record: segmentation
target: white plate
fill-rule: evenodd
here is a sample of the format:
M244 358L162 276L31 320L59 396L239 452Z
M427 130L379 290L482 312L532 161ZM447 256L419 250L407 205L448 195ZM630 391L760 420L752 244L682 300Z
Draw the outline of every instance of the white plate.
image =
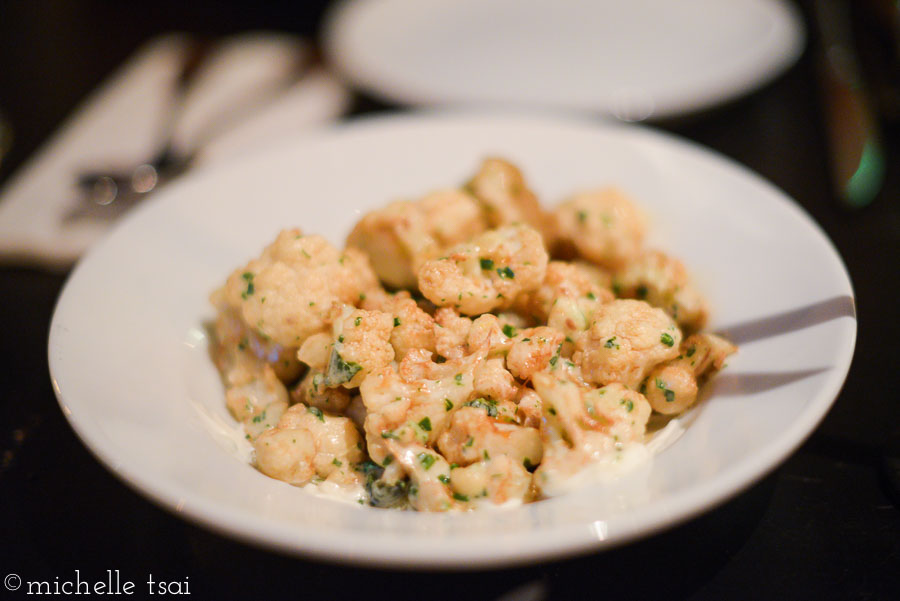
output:
M411 106L456 103L512 103L606 112L628 120L671 116L701 110L747 92L774 77L797 59L804 45L804 28L795 10L779 0L594 0L493 0L360 0L344 2L328 21L325 40L330 57L350 80L380 97Z
M813 430L836 396L850 366L856 330L850 281L837 253L816 225L778 190L746 170L699 147L643 128L525 115L478 112L381 117L326 130L224 167L207 169L173 185L136 210L79 263L60 298L51 327L49 353L52 376L62 408L77 433L102 462L126 482L172 511L230 535L287 551L358 563L405 566L484 566L519 563L619 544L682 521L734 495L782 461ZM298 225L340 243L361 212L399 197L411 197L461 182L487 153L505 155L521 165L540 197L550 202L581 188L614 182L636 197L654 218L652 243L671 250L691 267L714 308L713 328L747 323L731 330L743 347L716 381L683 437L646 467L614 487L595 487L509 511L443 515L381 510L328 500L263 476L238 458L228 433L236 427L224 406L222 385L208 357L203 323L214 315L206 297L234 268L256 254L284 227Z

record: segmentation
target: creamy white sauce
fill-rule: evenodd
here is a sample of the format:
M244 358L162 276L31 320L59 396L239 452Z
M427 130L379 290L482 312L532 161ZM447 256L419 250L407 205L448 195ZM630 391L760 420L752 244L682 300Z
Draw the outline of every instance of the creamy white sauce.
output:
M680 420L676 418L669 421L666 426L654 433L646 444L649 451L654 455L658 454L666 449L679 439L682 434L684 433L685 429Z
M601 455L580 470L568 476L559 474L551 475L549 481L542 483L542 491L547 497L559 496L595 484L606 484L614 482L634 470L651 462L653 456L667 448L679 438L684 430L678 419L673 419L663 428L653 434L647 442L624 445L619 449Z
M626 474L651 461L652 457L672 445L684 433L684 428L678 419L672 419L666 426L651 435L647 442L625 445L620 449L602 455L579 471L567 477L558 475L542 487L545 496L551 497L562 495L593 484L614 482ZM254 447L246 438L246 433L242 424L232 427L204 412L200 412L223 445L227 447L233 456L246 463L254 464ZM367 504L367 495L362 484L348 484L340 485L333 482L322 481L308 483L300 487L317 497L331 499L350 504ZM496 504L486 499L471 502L479 510L511 510L523 505L522 499L511 499L501 504Z
M352 504L359 504L360 499L367 504L366 500L367 496L364 487L360 484L339 484L327 481L311 482L300 487L320 498L326 498Z

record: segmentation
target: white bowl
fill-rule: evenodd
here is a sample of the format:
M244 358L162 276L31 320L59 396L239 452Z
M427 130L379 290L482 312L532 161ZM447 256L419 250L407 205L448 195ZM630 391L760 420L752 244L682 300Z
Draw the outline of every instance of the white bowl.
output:
M785 459L815 427L836 397L851 362L856 330L851 285L840 258L820 229L785 195L749 171L698 146L643 128L521 114L478 112L379 117L328 129L233 164L201 171L179 181L137 209L79 263L60 297L51 328L48 352L53 381L62 409L85 444L121 479L168 509L228 535L285 551L362 564L403 566L480 567L528 562L620 544L688 519L741 491ZM363 210L462 182L484 156L500 154L519 164L541 199L553 203L574 190L614 183L636 197L652 216L651 242L685 260L714 309L712 329L728 329L742 347L711 385L683 436L649 465L612 486L599 485L511 510L438 515L382 510L324 499L262 475L242 460L232 437L237 426L224 407L222 384L208 356L204 323L214 315L206 297L236 267L258 253L282 228L294 226L325 235L338 245Z
M760 87L795 62L805 47L804 22L796 9L782 0L554 0L350 0L340 3L328 19L324 37L329 58L355 84L380 97L407 105L494 103L574 109L614 115L625 120L671 117L709 108Z

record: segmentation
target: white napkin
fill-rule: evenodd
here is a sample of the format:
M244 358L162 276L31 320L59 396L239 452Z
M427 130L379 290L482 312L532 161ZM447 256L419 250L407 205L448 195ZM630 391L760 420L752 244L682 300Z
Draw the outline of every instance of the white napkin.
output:
M0 262L44 265L53 268L67 268L114 223L66 217L80 200L76 179L80 172L129 169L153 156L161 147L166 112L171 109L172 87L179 72L188 41L185 35L173 34L155 40L140 49L119 71L88 97L53 137L0 188ZM298 135L306 128L338 118L349 105L349 94L333 75L312 63L309 44L286 34L252 33L235 36L216 46L195 77L173 137L178 149L197 150L196 164L208 164L233 158L280 139ZM299 61L308 67L293 85L283 85Z

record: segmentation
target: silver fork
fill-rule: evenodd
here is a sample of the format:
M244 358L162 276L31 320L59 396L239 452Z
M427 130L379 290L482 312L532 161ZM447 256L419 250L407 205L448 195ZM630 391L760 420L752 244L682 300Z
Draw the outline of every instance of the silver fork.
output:
M195 147L188 151L179 151L174 144L175 132L195 75L214 45L206 41L198 41L191 45L175 81L166 120L163 129L163 143L159 151L149 160L131 169L118 172L87 171L78 176L77 183L82 195L79 204L66 216L70 221L85 218L104 220L111 220L141 201L168 181L180 175L189 169L203 142L196 143ZM286 77L274 86L259 90L244 98L225 115L206 129L204 139L208 141L251 112L274 99L291 85L300 79L312 66L318 63L319 57L313 53L311 58L297 62Z
M159 151L148 160L132 168L114 172L86 171L78 176L76 181L82 195L80 204L70 213L69 218L87 217L105 219L113 219L165 182L185 171L193 160L193 153L179 153L174 146L175 129L186 104L186 100L196 73L211 49L211 44L205 40L195 40L190 43L174 83L161 136L163 142Z

